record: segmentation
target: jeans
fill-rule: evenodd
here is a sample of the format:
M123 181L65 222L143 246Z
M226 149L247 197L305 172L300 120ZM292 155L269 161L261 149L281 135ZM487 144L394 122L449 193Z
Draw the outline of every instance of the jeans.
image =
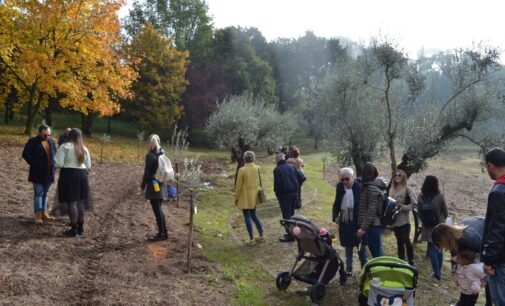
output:
M428 242L428 253L431 260L433 271L436 277L440 278L441 274L441 270L443 262L443 253L438 250L432 242Z
M251 219L255 224L260 236L263 236L263 228L261 223L259 219L256 215L256 209L243 209L243 211L244 219L249 236L250 240L254 239L253 238L253 229Z
M150 200L151 205L155 216L158 228L159 229L158 234L163 235L167 235L167 229L165 219L165 217L162 210L162 200Z
M356 246L346 246L345 248L346 262L346 271L348 272L352 272L353 255L353 251ZM361 266L362 269L367 262L367 257L366 248L364 247L358 247L358 254Z
M400 227L394 228L393 229L397 242L398 257L403 260L405 260L405 249L406 251L409 264L413 265L413 247L409 237L410 231L410 227L412 226L408 223Z
M50 190L52 183L48 182L42 184L37 183L33 183L34 195L34 211L35 213L42 212L46 210L47 210L48 194Z
M381 238L385 228L384 226L370 226L366 234L367 243L372 256L374 258L378 257L383 256L382 245L382 240Z
M505 264L494 265L493 267L495 274L488 277L490 290L491 298L493 305L500 306L505 306Z

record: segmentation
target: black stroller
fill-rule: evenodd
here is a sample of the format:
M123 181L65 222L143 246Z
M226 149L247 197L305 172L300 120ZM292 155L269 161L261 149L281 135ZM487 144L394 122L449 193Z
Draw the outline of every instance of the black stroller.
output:
M331 239L323 240L320 236L320 227L311 221L301 216L294 216L289 219L284 219L280 221L281 225L285 226L297 241L298 247L298 253L294 264L290 272L287 271L279 273L276 279L276 284L278 289L283 290L289 287L292 278L312 285L310 291L310 295L312 302L317 303L325 296L325 287L335 276L338 271L340 274L340 283L344 284L347 278L344 268L344 264L338 253L331 245ZM303 259L302 264L297 268L298 263Z

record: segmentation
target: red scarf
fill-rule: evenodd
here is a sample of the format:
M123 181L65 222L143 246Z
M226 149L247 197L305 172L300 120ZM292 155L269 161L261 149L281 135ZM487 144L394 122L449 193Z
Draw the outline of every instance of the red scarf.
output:
M504 174L495 181L495 185L500 184L505 184L505 174Z

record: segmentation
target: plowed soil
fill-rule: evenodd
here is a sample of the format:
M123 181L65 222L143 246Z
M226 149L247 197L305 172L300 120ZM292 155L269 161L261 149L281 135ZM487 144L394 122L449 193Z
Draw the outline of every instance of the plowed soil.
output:
M193 267L191 275L186 273L186 262L189 216L187 199L183 199L179 208L172 204L163 205L169 228L169 241L151 243L145 238L156 233L155 219L148 201L140 193L139 183L143 169L142 165L131 163L95 163L89 174L94 210L85 215L85 234L78 238L68 238L63 235L68 226L68 217L59 217L54 221L38 225L33 223L33 189L31 183L27 182L28 166L21 158L22 146L0 143L0 153L3 168L0 173L0 303L6 305L162 305L227 305L227 298L234 290L228 283L219 281L219 267L202 259L198 254L198 248L193 248ZM214 284L219 283L219 287L208 284L205 275L212 275ZM54 184L50 194L50 206L54 197Z

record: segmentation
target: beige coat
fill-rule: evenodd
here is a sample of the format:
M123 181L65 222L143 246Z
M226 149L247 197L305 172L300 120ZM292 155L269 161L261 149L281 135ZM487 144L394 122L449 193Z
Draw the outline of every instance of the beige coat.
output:
M237 176L236 184L235 189L235 200L238 201L237 206L241 209L255 209L258 203L258 196L259 180L258 167L253 163L246 163L243 167L239 169Z
M415 208L417 208L417 197L413 188L407 186L407 190L398 194L394 193L391 189L389 196L393 198L397 201L397 205L399 208L399 213L396 222L390 227L392 228L404 226L406 224L410 223L410 212ZM407 192L410 198L410 204L405 205Z

